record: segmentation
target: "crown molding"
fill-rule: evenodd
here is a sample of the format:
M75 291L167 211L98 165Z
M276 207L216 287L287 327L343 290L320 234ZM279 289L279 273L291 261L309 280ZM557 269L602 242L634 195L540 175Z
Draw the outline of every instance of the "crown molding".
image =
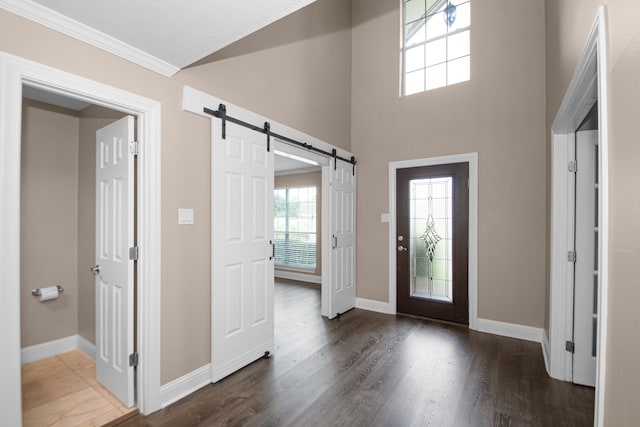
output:
M180 68L145 52L104 33L43 6L30 0L0 0L0 8L50 28L127 60L169 78L178 72Z

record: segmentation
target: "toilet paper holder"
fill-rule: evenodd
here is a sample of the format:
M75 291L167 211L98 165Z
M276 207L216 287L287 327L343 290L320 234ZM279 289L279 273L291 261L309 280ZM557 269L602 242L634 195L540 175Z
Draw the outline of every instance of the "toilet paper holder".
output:
M38 296L38 298L41 294L41 289L39 288L35 288L37 289L33 289L31 292L33 296ZM59 293L61 293L65 290L64 289L62 286L58 285L56 285L56 289L57 288Z

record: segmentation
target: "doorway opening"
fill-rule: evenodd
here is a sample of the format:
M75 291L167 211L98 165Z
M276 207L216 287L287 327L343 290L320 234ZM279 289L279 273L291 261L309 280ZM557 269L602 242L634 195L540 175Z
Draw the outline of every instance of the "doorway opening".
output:
M608 147L606 25L606 6L600 6L584 48L551 129L551 188L549 310L549 328L543 338L543 352L550 377L573 382L574 360L574 299L573 260L581 257L579 253L572 256L574 241L573 225L575 218L573 211L575 200L574 174L570 169L576 141L576 132L596 103L598 129L597 134L597 187L597 238L590 232L597 256L590 259L597 263L597 268L592 270L591 277L597 288L594 298L597 319L590 321L591 334L595 325L596 340L595 345L596 360L595 387L595 425L603 425L604 385L606 362L606 339L608 268Z
M274 150L274 214L275 278L292 280L314 284L318 286L322 284L323 261L322 257L323 237L323 198L327 189L323 188L323 169L328 163L324 158L286 145L276 140Z
M96 265L96 191L96 136L127 114L29 86L23 86L21 164L21 330L23 425L47 425L55 421L82 418L85 423L103 423L133 415L135 411L116 397L108 362L99 364L100 373L96 375L96 338L110 332L95 321L106 317L95 314L100 306L96 297L96 281L91 267ZM63 292L45 298L32 295L32 289L46 288L53 283ZM105 232L113 243L115 237L109 223ZM112 354L112 349L102 349L101 355ZM127 290L134 292L132 283L128 283ZM102 336L103 344L110 340ZM128 324L123 318L118 321Z
M139 353L136 377L138 388L137 407L144 414L152 412L160 407L160 272L160 103L81 77L18 57L0 51L0 112L0 141L0 194L4 203L0 206L0 235L0 268L4 273L5 284L2 288L3 296L0 300L0 322L5 325L4 345L0 347L0 377L4 386L0 390L0 409L5 423L18 426L22 424L21 379L21 334L20 327L21 273L20 236L21 196L20 192L22 129L22 87L28 86L133 115L139 122L138 140L143 150L138 161L138 210L139 226L136 232L138 244L144 249L144 256L138 260L138 296L136 315L139 331L136 342Z

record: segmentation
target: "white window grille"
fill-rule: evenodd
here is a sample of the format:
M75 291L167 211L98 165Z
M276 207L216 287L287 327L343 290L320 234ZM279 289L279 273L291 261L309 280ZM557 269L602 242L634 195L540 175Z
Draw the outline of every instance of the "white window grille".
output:
M470 0L403 0L403 35L402 52L403 66L402 95L409 95L469 80L470 76L470 33L471 19Z

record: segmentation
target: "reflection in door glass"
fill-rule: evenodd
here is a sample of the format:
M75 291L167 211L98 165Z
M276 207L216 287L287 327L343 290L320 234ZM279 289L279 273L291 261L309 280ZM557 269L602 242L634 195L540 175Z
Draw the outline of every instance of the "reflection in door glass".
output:
M453 180L451 176L425 179L415 179L410 181L410 260L411 264L410 293L411 297L431 299L452 302L452 190Z

